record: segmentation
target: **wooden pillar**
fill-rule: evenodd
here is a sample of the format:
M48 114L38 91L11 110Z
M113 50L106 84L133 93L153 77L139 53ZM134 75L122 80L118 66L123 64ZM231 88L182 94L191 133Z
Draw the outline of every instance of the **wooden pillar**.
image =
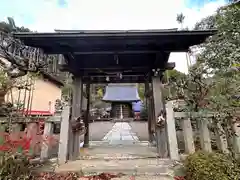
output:
M86 90L87 100L87 104L86 113L84 119L84 120L86 131L84 135L84 147L89 147L89 124L90 108L90 83L87 83Z
M154 105L153 94L151 94L150 99L150 104L151 118L151 132L153 140L153 145L156 145L156 125L155 112Z
M51 122L46 121L44 125L44 133L43 135L44 139L53 135L53 123ZM42 161L43 160L48 159L50 155L49 156L50 149L49 145L43 142L41 149L41 153L40 157Z
M156 122L160 113L161 114L162 111L165 112L163 95L162 92L162 84L159 76L153 76L152 79L152 84L153 96L154 106L155 115L154 117ZM167 135L165 126L161 127L160 126L156 126L156 132L157 150L160 157L164 158L168 157L168 150L167 146L166 135Z
M151 115L152 117L151 108L151 103L149 95L150 88L149 87L149 82L146 82L145 85L145 108L146 108L148 117L147 116L148 120L148 132L149 142L151 143L153 142L152 131L152 126L151 128L152 123L151 120L152 122Z
M81 77L74 77L73 80L73 89L72 106L72 115L71 120L73 120L81 116L81 112L83 91L83 85ZM71 129L72 139L70 142L69 152L69 156L70 160L75 160L79 157L80 149L80 134L78 133L72 132L72 128L69 129Z

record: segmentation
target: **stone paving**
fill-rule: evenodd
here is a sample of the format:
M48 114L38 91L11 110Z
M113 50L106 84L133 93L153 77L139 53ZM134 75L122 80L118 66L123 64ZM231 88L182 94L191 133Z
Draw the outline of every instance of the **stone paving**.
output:
M109 142L110 145L125 144L133 144L137 142L139 142L139 140L135 133L132 132L129 123L125 122L116 122L112 128L105 136L102 140L105 141Z

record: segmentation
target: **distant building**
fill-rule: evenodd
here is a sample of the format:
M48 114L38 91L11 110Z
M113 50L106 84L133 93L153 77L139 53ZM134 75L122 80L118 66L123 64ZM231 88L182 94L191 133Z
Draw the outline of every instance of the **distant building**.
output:
M129 84L125 83L127 84L108 84L104 96L102 100L106 102L111 103L111 111L110 116L115 119L122 119L133 118L134 116L132 103L140 101L140 99L137 88L136 84Z
M40 73L42 74L38 77L31 77L28 75L22 77L18 79L20 83L20 84L25 83L29 84L26 89L20 89L14 88L9 91L8 92L5 96L5 100L6 102L10 102L16 104L21 104L22 108L23 110L24 108L24 113L30 115L53 115L55 112L55 103L57 99L61 99L61 95L62 93L61 88L64 84L60 81L49 74L45 73Z

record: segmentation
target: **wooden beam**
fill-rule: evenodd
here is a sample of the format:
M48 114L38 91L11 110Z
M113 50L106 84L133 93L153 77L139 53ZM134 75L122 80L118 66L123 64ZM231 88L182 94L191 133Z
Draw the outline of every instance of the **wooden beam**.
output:
M123 76L121 80L119 77L113 76L115 77L111 76L110 75L109 80L107 80L106 76L102 76L100 77L83 77L83 82L86 83L90 81L91 83L98 84L115 83L143 83L145 82L147 77L143 76Z

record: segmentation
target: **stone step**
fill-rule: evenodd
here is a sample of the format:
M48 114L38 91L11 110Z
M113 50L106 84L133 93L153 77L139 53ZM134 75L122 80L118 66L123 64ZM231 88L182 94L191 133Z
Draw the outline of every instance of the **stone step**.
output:
M173 173L172 166L173 168L174 162L169 160L151 159L138 159L136 160L109 160L111 161L103 160L80 160L69 162L56 168L55 171L58 172L82 172L86 175L90 175L99 174L104 172L113 174L122 173L126 175L133 175L140 176L144 175L159 176L168 176L170 177Z

